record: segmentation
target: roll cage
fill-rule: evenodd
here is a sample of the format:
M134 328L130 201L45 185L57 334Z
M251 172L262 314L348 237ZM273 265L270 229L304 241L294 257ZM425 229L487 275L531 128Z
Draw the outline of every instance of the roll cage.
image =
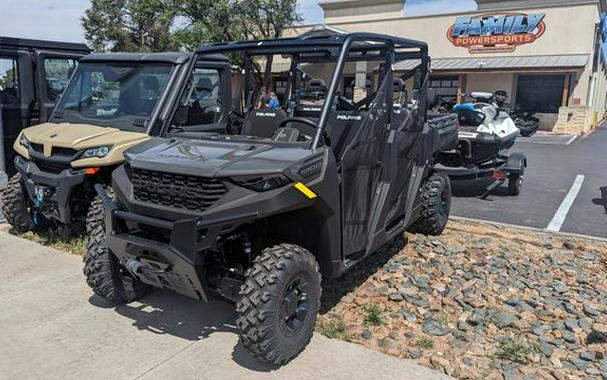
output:
M327 91L327 97L322 107L316 133L310 145L310 150L318 147L326 127L329 115L333 108L344 69L347 62L368 61L379 61L383 73L391 83L394 79L393 66L395 62L406 60L419 60L420 64L416 67L419 77L415 80L422 87L426 85L429 74L430 60L426 43L408 39L370 33L352 33L347 34L328 36L303 36L291 38L235 42L213 43L203 44L197 51L198 59L204 59L205 55L220 54L240 53L245 55L244 64L245 80L244 97L248 105L252 104L254 95L252 89L251 72L252 56L258 56L284 54L292 55L293 59L290 71L290 86L296 86L296 72L298 63L318 63L335 62L335 66L330 84ZM393 105L393 91L386 91L386 100L389 123Z

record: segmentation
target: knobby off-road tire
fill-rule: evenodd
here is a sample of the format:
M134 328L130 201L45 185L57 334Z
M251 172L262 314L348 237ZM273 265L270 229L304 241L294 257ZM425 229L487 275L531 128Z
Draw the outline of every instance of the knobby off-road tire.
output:
M448 221L450 211L451 195L451 184L449 178L445 175L437 173L433 173L427 180L422 189L422 211L417 221L411 226L410 231L427 235L437 236L442 233Z
M92 236L93 232L100 226L103 227L105 224L105 210L104 205L100 197L96 195L91 203L87 213L86 222L86 231L88 236ZM104 186L104 190L109 197L113 199L114 197L114 192L111 186Z
M22 185L21 176L20 174L15 174L9 181L6 188L2 191L2 210L8 223L12 225L15 231L23 233L34 229L34 225L30 214L27 196Z
M281 244L264 250L254 261L252 266L246 271L246 279L240 293L242 297L235 308L239 314L236 324L240 330L240 340L244 347L256 357L267 362L278 365L284 365L298 355L310 342L320 304L321 288L321 278L318 264L313 255L302 247L289 244Z
M116 304L129 303L142 297L151 291L151 287L134 278L127 270L120 265L119 261L112 253L106 245L105 238L106 237L104 224L97 221L103 220L104 208L96 208L97 214L89 211L89 216L94 218L95 223L90 230L87 251L83 257L84 265L83 272L86 278L87 283L92 290L97 294Z

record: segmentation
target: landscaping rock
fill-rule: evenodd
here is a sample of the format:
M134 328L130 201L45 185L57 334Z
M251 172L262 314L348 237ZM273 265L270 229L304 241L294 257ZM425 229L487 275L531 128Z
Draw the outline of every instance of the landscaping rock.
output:
M368 340L372 339L373 335L371 331L367 329L364 329L361 335L363 339Z
M409 357L412 359L418 359L423 355L422 351L418 350L414 350L409 352Z
M588 361L594 361L596 358L595 352L583 351L585 352L580 353L580 359Z
M347 327L343 337L388 354L400 356L459 378L508 379L566 379L601 378L607 371L607 244L593 241L562 237L460 221L451 222L443 235L429 239L421 235L409 235L408 246L402 238L365 260L341 278L327 282L323 298L323 309L318 322L343 322ZM369 323L368 305L376 305L381 311L381 318Z
M425 319L422 325L422 330L427 334L433 336L442 336L446 335L450 333L450 329L440 324L439 322L429 318L430 319Z
M403 301L404 299L403 295L400 293L392 293L391 295L390 293L389 299L393 301L400 302L398 301Z
M514 313L508 312L499 312L494 315L494 324L499 328L505 328L511 326L514 322L518 320L518 318Z

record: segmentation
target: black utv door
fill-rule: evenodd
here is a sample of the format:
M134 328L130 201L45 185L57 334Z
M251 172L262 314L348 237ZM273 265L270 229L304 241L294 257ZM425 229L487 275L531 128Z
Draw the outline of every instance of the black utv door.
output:
M369 107L367 111L359 113L353 117L360 118L352 127L357 129L353 133L353 137L341 156L341 168L342 178L341 189L342 195L343 243L344 258L362 256L366 253L372 238L372 222L378 210L374 208L379 192L379 186L383 168L383 157L386 137L387 115L388 110L386 98L389 80L385 78Z
M29 53L12 50L4 50L0 49L0 104L2 121L6 170L9 175L14 173L13 166L14 151L12 146L17 136L23 128L30 126L30 118L32 109L34 102L34 94L33 71L31 57Z
M419 68L408 73L404 79L414 81L413 101L408 101L397 103L396 97L391 119L385 152L384 160L386 168L382 180L390 185L386 196L385 205L379 220L378 227L383 229L388 235L402 227L411 211L411 203L417 195L418 186L422 179L423 169L426 163L418 161L420 150L423 146L422 133L426 110L425 102L420 98L419 94L425 94L422 88L421 77L416 74L420 72ZM393 82L395 94L401 91L406 87L406 82L400 78Z

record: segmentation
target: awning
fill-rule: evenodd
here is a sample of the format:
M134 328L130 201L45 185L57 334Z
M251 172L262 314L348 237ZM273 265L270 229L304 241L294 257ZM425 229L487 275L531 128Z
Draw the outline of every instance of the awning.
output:
M588 63L589 55L585 54L579 55L555 55L533 56L514 56L492 57L452 58L442 58L432 59L431 64L433 70L451 70L455 71L476 70L507 69L529 69L568 68L582 68ZM394 70L401 71L410 70L419 65L419 61L411 60L397 63Z

